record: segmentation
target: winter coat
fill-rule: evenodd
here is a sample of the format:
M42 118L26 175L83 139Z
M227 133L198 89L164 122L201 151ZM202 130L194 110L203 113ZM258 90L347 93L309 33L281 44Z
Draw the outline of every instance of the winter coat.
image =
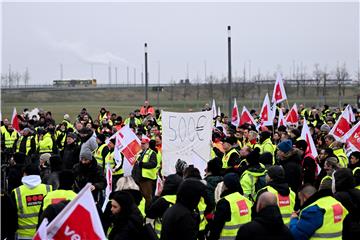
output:
M193 240L197 239L198 232L200 219L199 214L195 209L196 209L201 197L205 194L205 185L198 180L188 179L183 182L180 186L177 195L177 199L176 204L171 207L167 209L163 216L162 223L161 240Z
M214 176L210 175L210 176L205 177L204 181L205 180L207 184L206 191L207 196L210 201L210 205L214 208L216 204L215 201L215 190L219 182L220 183L223 179L223 177L219 176Z
M79 147L75 141L74 143L70 144L71 145L65 144L64 148L60 153L61 158L62 158L64 169L72 169L74 165L78 163L79 161L80 148Z
M134 240L143 239L142 231L143 225L143 218L140 212L135 204L130 205L132 206L124 206L124 208L131 208L131 212L128 216L128 214L124 215L122 214L118 216L114 216L113 221L113 227L108 237L109 240Z
M294 150L291 150L286 154L285 159L281 160L280 163L283 167L284 168L286 181L289 185L289 186L292 190L293 191L297 193L302 183L302 174L301 159L300 154L296 149L292 149Z
M96 200L100 191L105 189L107 185L106 179L102 170L97 164L96 160L93 158L89 166L84 166L84 165L80 163L76 164L73 168L73 172L75 177L74 191L77 193L88 183L90 183L95 186L95 190L91 192Z
M265 239L270 240L292 240L293 238L289 229L284 225L280 211L278 206L267 206L259 211L254 219L250 222L242 226L238 231L237 235L236 240L246 239L257 240L261 240Z
M295 240L302 239L308 239L314 234L316 230L322 226L324 218L325 211L316 205L309 207L308 206L323 197L332 196L332 192L328 189L324 189L317 192L305 201L300 210L304 209L301 214L301 218L293 218L290 220L290 224L289 228Z

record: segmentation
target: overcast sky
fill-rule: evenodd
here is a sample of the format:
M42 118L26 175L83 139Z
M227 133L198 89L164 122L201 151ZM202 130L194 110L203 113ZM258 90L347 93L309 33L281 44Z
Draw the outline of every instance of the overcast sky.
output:
M160 62L161 83L166 83L186 78L188 68L189 78L193 81L198 77L202 82L205 75L205 61L207 75L227 76L227 24L232 26L232 50L233 76L242 74L244 64L246 64L247 76L256 74L259 68L263 74L279 71L288 76L294 65L303 65L308 73L312 73L315 62L334 70L338 62L345 63L353 77L358 70L359 58L359 2L349 2L327 3L315 2L297 3L285 2L271 3L221 2L203 3L139 2L135 3L117 2L108 3L84 2L77 3L69 2L60 3L42 2L36 3L4 2L2 8L2 71L7 73L10 63L12 71L23 72L27 66L31 74L30 84L51 84L53 79L60 79L60 64L63 63L63 76L67 79L91 78L91 65L93 65L93 74L99 83L108 83L108 66L110 61L112 68L112 82L115 83L115 67L118 67L118 83L126 82L126 70L129 66L130 82L134 83L134 69L136 69L136 82L140 82L141 70L144 63L144 43L148 42L150 83L158 83L158 66ZM251 74L249 70L251 60Z

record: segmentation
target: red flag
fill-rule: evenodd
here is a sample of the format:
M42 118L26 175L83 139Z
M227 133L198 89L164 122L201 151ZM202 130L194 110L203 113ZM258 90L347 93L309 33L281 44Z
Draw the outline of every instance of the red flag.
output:
M308 126L305 120L304 122L301 134L301 138L303 139L307 142L308 146L306 153L309 153L312 157L316 158L318 155L317 150L312 137Z
M135 133L128 127L130 126L125 126L117 133L116 134L116 143L115 148L119 154L121 152L131 165L134 165L135 161L135 157L137 153L141 150L141 146L139 138L135 135Z
M161 180L160 176L157 177L156 185L155 196L160 196L161 192L162 192L164 183L162 179Z
M33 240L45 240L49 239L47 237L47 229L48 219L46 218L44 218L39 227L34 237L33 236Z
M88 183L79 193L76 198L71 201L57 216L49 225L47 231L48 239L61 240L84 239L88 239L97 240L106 239L103 229L93 197L90 190L91 184L92 183Z
M260 118L261 124L265 126L269 126L273 125L273 114L270 107L270 101L267 93L264 99L260 114Z
M20 131L19 122L17 115L17 112L15 106L14 108L12 118L11 123L13 126L13 128L19 132Z
M106 177L107 185L105 191L105 200L102 207L102 211L104 212L107 204L109 200L109 197L112 191L113 182L112 181L112 171L111 167L109 163L107 163L106 168Z
M351 150L352 151L360 151L360 122L359 122L354 126L343 136L342 141L342 142L346 142Z
M284 85L283 80L280 74L277 74L276 82L275 83L272 98L272 102L279 103L287 99L287 98Z
M286 117L286 121L288 124L297 125L299 120L298 113L298 111L296 103L295 103L291 109L290 110Z
M244 105L240 119L240 125L245 124L243 123L247 123L252 124L256 126L256 123L254 119L253 118L250 113Z
M239 127L239 113L237 105L236 98L234 100L234 105L232 111L232 113L231 124L237 127L238 125Z
M332 134L337 141L340 141L343 136L350 130L350 121L351 121L349 117L349 109L347 106L329 133L330 134Z
M285 119L283 113L282 109L279 110L278 126L278 127L281 126L286 126L287 124Z

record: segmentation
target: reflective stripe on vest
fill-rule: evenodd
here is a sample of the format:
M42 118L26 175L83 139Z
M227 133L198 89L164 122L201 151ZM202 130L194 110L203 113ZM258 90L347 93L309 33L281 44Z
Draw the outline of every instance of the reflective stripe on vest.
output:
M346 168L348 164L348 159L343 149L340 148L340 149L333 150L334 155L336 155L339 161L339 163L341 167Z
M201 197L201 198L198 205L199 214L200 218L199 231L204 231L207 224L208 223L206 218L205 217L204 213L206 208L206 206L205 201L203 197Z
M312 206L316 205L320 208L326 210L323 218L323 223L321 227L317 229L310 239L316 240L319 239L329 239L338 240L342 239L343 222L348 212L341 203L331 196L327 196L319 199L305 208L300 212L300 219L301 217L301 213L306 209Z
M227 168L231 168L228 165L228 161L232 153L236 153L238 155L240 154L236 151L237 150L233 148L233 150L232 148L229 152L225 153L222 159L222 168L226 169Z
M33 237L36 231L36 227L38 223L38 214L45 195L52 190L50 185L40 184L32 189L30 189L24 185L22 185L14 190L17 208L18 218L18 228L17 232L20 237Z
M115 169L116 167L116 163L114 157L114 153L115 153L113 150L112 152L108 152L107 156L105 158L105 165L110 164L111 169ZM120 175L124 173L123 168L118 169L115 173L114 171L112 174L113 175Z
M106 148L107 144L105 143L98 147L94 154L94 158L96 159L98 165L102 168L103 168L103 159L102 152L105 146Z
M147 178L152 180L156 180L157 178L157 168L155 167L150 169L142 168L142 177ZM151 154L154 153L153 150L149 149L147 149L143 157L143 158L142 162L145 163L149 162Z
M39 149L39 153L51 153L52 151L53 145L53 141L51 136L50 133L46 133L43 137L43 139L38 142Z
M4 132L5 143L5 147L7 148L11 148L13 147L14 143L18 136L18 134L15 129L11 134L6 130Z
M161 232L162 227L161 218L156 218L154 222L154 229L158 237L160 238ZM175 204L176 200L176 195L166 195L161 197L166 200L170 205L169 207Z
M26 140L26 150L25 154L28 155L29 151L31 150L31 141L33 137L34 136L28 136ZM19 152L20 151L20 147L22 140L25 137L21 136L20 137L17 141L16 152Z
M242 225L247 223L251 221L251 208L252 204L251 203L248 199L237 192L228 195L223 198L229 203L231 213L231 217L230 221L226 222L222 230L220 237L220 239L226 239L230 237L233 239L237 236L237 232L238 230Z
M289 188L290 192L288 196L283 196L280 194L279 194L277 190L270 186L266 186L268 187L263 188L270 192L276 195L277 197L277 201L284 224L287 225L290 223L290 219L291 215L294 210L296 194Z
M145 213L145 205L146 201L144 197L142 197L142 199L139 204L138 207L139 210L144 218L145 218L146 214Z

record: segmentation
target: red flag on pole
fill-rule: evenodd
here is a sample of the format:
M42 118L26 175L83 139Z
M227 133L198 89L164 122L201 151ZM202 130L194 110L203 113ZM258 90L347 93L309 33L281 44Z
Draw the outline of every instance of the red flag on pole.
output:
M260 120L262 125L267 126L272 126L273 124L273 112L271 111L270 102L268 94L267 93L264 99L260 114Z
M301 134L301 138L305 140L307 142L308 146L306 153L308 153L315 159L318 155L317 150L312 137L308 126L305 120L304 122Z
M279 109L279 114L278 123L278 127L281 126L286 126L287 124L285 119L283 113L282 109Z
M298 111L296 103L295 103L290 110L286 117L286 121L288 125L297 125L299 120L298 113Z
M360 122L359 122L351 128L343 137L341 141L344 142L345 142L350 146L348 146L351 150L352 151L360 151Z
M13 113L11 123L13 126L13 128L19 132L20 131L19 122L17 115L17 112L15 107L14 106Z
M256 123L254 119L250 113L245 106L243 106L242 115L241 113L240 121L240 125L245 124L243 123L247 123L252 124L256 126Z
M280 74L277 74L276 82L275 83L272 98L272 102L279 103L287 99L287 98L284 85L283 80Z
M232 111L232 113L231 124L237 127L238 125L239 127L239 123L240 121L238 107L237 105L236 98L234 100L234 105Z
M91 183L88 183L79 193L75 199L73 199L47 227L47 235L48 239L59 240L86 239L99 240L106 239L96 206L91 191L90 192Z
M332 134L337 141L341 141L341 139L350 129L350 123L351 119L349 113L349 109L347 106L335 124L330 131L329 134Z

